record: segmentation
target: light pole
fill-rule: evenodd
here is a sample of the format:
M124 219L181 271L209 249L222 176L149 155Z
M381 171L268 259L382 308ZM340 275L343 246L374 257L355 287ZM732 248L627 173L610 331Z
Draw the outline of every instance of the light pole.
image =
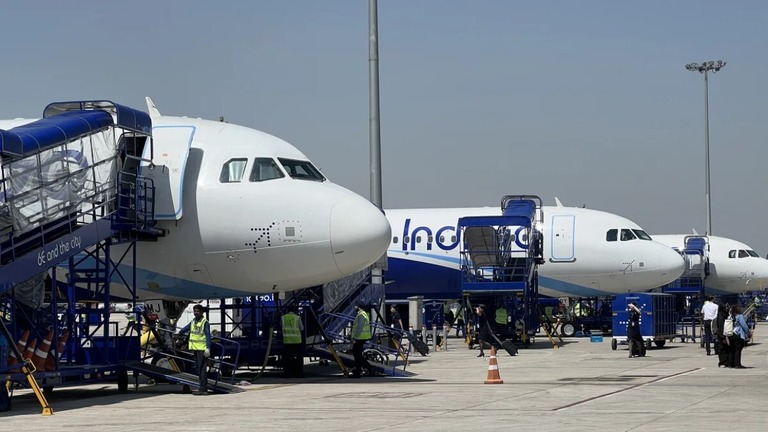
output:
M709 141L709 121L708 98L708 72L715 73L722 69L726 64L723 60L713 61L703 62L702 64L692 63L686 65L686 70L702 73L704 74L705 88L705 191L707 216L706 221L707 226L706 231L706 235L712 235L711 216L710 172Z

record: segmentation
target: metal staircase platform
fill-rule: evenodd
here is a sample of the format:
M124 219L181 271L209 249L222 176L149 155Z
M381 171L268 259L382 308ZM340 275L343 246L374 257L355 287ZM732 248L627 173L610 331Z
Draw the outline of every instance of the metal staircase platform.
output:
M198 376L189 373L181 372L141 362L129 362L124 365L129 370L136 371L151 378L168 380L166 381L197 387L199 384ZM208 387L215 393L224 393L229 394L234 393L245 392L243 388L216 380L212 379L208 379Z

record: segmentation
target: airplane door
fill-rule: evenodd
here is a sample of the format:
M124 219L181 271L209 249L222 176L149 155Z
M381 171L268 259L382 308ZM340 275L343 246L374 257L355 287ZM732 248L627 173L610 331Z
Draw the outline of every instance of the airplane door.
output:
M555 215L552 217L551 244L551 262L575 262L575 257L574 235L575 225L575 215Z
M141 176L147 177L153 180L155 189L154 207L156 220L180 220L182 216L183 179L188 156L195 130L194 126L153 126L154 167L150 169L148 162L142 162L139 172ZM149 147L147 145L143 159L149 159Z

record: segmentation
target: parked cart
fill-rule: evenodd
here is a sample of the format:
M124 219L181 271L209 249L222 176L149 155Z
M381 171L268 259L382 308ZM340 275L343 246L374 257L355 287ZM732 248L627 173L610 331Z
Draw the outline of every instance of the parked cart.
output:
M627 344L627 325L629 317L628 310L628 304L634 301L641 311L640 322L640 332L648 350L654 344L660 348L664 346L667 340L673 340L676 332L675 310L674 295L659 293L628 293L617 295L613 302L613 333L611 347L615 351L619 344Z

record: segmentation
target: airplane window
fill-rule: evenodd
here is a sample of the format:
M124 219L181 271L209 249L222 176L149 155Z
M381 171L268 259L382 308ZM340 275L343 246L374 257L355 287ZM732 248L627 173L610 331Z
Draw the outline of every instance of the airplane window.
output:
M409 243L410 241L410 237L408 236L404 236L403 239L403 243Z
M748 254L752 257L759 257L759 253L758 255L755 251L751 250L747 250Z
M416 243L421 243L421 236L417 236L416 239Z
M631 229L621 229L621 241L626 241L633 240L636 238Z
M396 244L398 243L398 237L396 236L394 237L393 238L393 243Z
M433 241L433 236L429 235L431 236L428 236L427 241L428 243L432 243Z
M606 237L606 241L611 242L617 241L617 237L618 231L617 229L611 229L607 231Z
M729 258L736 258L736 254L737 252L736 250L732 250L730 251L729 252Z
M634 229L632 230L637 237L638 238L642 240L652 240L652 239L645 231L636 229Z
M439 238L440 243L444 243L445 239L445 238L442 234Z
M247 163L247 159L243 158L238 158L236 159L231 159L225 163L222 169L220 176L220 183L229 183L240 182L244 176Z
M739 253L738 257L740 258L744 258L749 256L749 255L746 250L738 250Z
M319 170L312 165L310 161L304 161L281 158L278 159L290 176L295 179L317 181L322 182L326 180Z
M259 182L284 177L284 175L275 161L271 158L256 158L254 162L254 166L250 175L249 181L254 182Z
M454 243L458 240L457 239L455 235L454 235L452 236L451 237L451 242Z

